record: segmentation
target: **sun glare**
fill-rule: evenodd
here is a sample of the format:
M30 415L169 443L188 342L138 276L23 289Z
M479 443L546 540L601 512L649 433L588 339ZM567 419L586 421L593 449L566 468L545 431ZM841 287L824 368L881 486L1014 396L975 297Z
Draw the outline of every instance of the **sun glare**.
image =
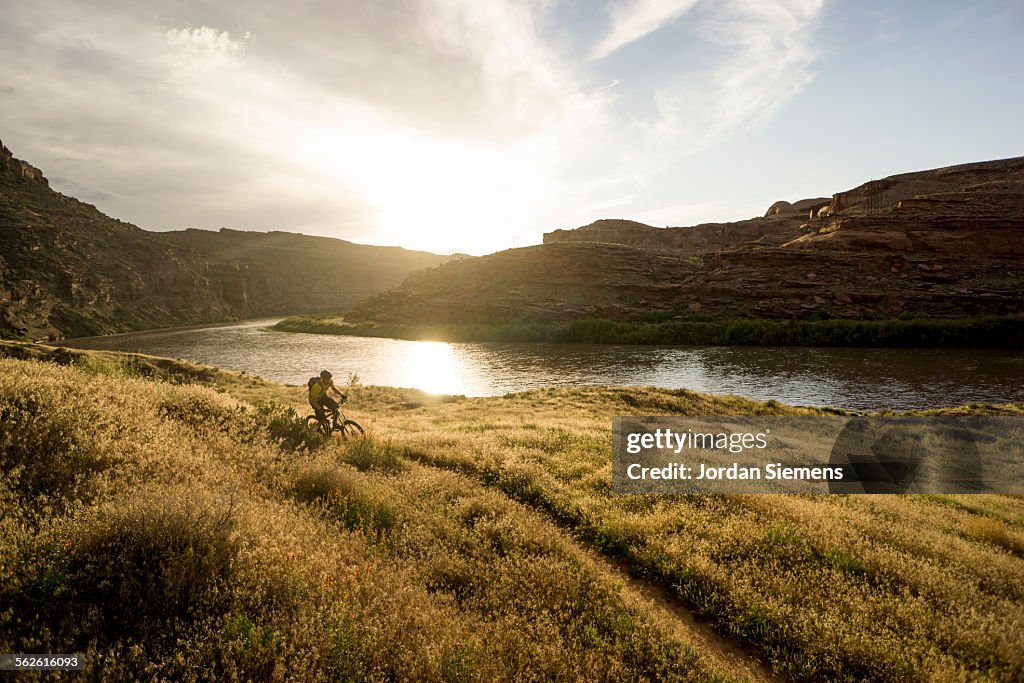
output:
M478 139L450 140L405 127L351 103L338 104L332 116L310 122L300 115L274 122L274 139L290 139L294 158L353 193L372 215L361 234L351 236L364 243L396 245L442 253L452 251L479 253L510 247L513 235L535 225L546 225L545 213L554 193L549 172L552 166L550 145L538 141L490 142ZM353 122L351 126L338 127L336 119Z
M543 189L534 185L537 173L530 173L522 162L485 146L445 143L437 140L421 139L412 141L402 150L391 149L387 156L392 160L385 166L368 170L359 181L364 199L377 210L376 232L369 241L437 251L479 251L481 243L495 249L509 246L503 234L515 229L516 220L525 220L523 215L511 216L505 207L514 206L522 213L530 213L543 195ZM492 233L497 239L492 246L481 234Z
M465 393L463 386L463 369L457 358L452 346L444 342L413 342L408 345L401 358L397 384L419 389L429 393L444 394L458 394Z

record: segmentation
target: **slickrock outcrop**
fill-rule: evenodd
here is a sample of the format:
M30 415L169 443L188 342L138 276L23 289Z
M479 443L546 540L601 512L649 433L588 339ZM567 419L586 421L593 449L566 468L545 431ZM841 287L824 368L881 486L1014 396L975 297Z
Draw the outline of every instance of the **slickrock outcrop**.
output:
M694 226L659 228L635 221L619 219L602 219L573 230L556 230L543 235L544 244L575 241L605 242L692 256L715 252L760 241L763 246L778 246L802 234L798 228L808 220L809 212L829 205L833 200L826 198L812 198L792 203L785 201L775 202L766 212L765 217L725 223L707 223Z
M785 246L794 248L836 251L890 251L934 255L1018 258L1024 256L1024 157L900 175L866 184L835 196L823 221L810 221L806 233Z
M790 215L798 213L797 209L789 201L781 200L772 204L766 212L764 216L766 218L781 215Z

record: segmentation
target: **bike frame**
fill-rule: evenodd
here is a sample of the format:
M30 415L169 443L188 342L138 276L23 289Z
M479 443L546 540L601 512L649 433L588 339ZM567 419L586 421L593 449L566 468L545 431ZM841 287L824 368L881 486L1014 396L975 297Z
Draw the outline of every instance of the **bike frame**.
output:
M342 424L348 419L341 407L347 401L347 397L339 400L337 408L333 409L324 408L324 414L332 431L338 430L338 426Z

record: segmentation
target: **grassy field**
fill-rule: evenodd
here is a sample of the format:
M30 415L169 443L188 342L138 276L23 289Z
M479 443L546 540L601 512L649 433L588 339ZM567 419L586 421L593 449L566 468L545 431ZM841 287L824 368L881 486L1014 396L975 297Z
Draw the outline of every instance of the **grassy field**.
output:
M617 496L610 492L610 416L636 414L796 414L810 410L682 391L603 388L547 390L487 399L446 398L387 388L351 386L352 416L366 426L371 438L354 444L318 439L295 426L304 390L178 361L7 344L0 354L41 360L0 360L0 439L3 443L0 529L0 652L86 652L95 677L126 679L466 680L1019 680L1024 676L1024 499L1002 496ZM976 406L959 412L1024 413L1022 406Z
M963 347L1024 348L1024 316L986 316L954 319L820 320L676 320L654 315L648 320L622 321L599 318L581 318L565 324L509 323L461 325L347 323L339 317L289 317L274 325L277 331L366 336L457 342L482 342L487 341L670 345L815 346L889 347Z

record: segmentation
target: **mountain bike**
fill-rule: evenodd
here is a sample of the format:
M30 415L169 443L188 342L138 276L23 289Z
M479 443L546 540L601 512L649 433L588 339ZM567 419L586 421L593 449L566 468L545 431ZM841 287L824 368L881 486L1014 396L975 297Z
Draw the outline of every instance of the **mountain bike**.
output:
M305 416L305 423L307 428L318 431L326 436L336 431L341 433L343 439L365 437L365 432L361 425L345 416L340 406L348 400L346 396L339 401L339 407L335 410L324 409L324 419L320 419L315 413Z

